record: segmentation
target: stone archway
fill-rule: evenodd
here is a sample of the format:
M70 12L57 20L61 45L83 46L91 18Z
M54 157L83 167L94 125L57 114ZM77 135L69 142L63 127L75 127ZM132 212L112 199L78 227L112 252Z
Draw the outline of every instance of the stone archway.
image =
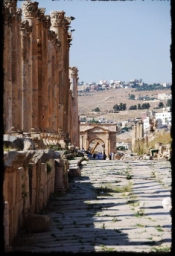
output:
M81 126L80 124L80 146L81 150L83 147L85 150L89 150L90 144L92 141L97 140L104 142L104 146L105 152L107 156L111 153L109 152L116 152L116 125L111 131L111 127L106 125L85 125ZM114 129L115 127L115 131Z

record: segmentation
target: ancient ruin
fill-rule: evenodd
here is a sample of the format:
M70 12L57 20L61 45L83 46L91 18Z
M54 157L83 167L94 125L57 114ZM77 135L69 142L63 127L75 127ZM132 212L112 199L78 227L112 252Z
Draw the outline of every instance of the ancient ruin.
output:
M50 196L53 192L65 192L68 188L68 178L69 164L67 160L62 158L62 156L58 149L64 150L69 145L75 147L79 147L79 126L77 93L78 71L77 67L69 67L69 53L72 37L69 31L70 24L74 17L67 17L64 11L52 11L49 15L45 15L45 8L40 8L37 2L26 1L22 3L22 9L17 8L17 0L3 0L4 34L3 64L4 72L4 113L4 166L5 166L3 191L4 197L4 228L5 244L6 248L11 244L19 229L27 219L40 220L42 224L47 218L41 218L35 214L40 213L47 203ZM51 149L55 146L56 150ZM43 227L39 227L41 231Z
M104 150L107 156L112 152L116 152L116 125L112 125L102 124L98 125L90 124L81 124L80 127L80 148L84 148L85 150L89 150L90 143L95 140L99 140L100 141L104 144Z
M33 2L27 1L23 3L22 10L16 7L17 0L4 0L3 12L4 16L4 133L19 137L30 137L35 141L38 148L42 147L38 142L42 140L45 144L54 144L64 140L66 133L70 133L70 140L73 141L74 145L78 147L78 129L77 92L78 70L76 67L69 68L69 55L70 43L72 40L71 34L68 30L73 17L67 17L63 11L53 11L48 15L44 15L46 8L39 8L37 2ZM73 122L75 126L73 130L70 128ZM76 111L71 111L72 107L75 107Z

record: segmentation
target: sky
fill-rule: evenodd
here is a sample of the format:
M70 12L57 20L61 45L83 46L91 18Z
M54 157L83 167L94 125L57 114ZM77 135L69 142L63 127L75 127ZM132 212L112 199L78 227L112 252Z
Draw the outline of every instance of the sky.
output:
M133 79L141 79L146 83L172 83L172 64L170 58L171 30L170 0L162 1L158 0L114 1L102 1L80 0L37 0L39 8L43 7L46 8L46 15L50 14L50 11L64 10L66 16L72 16L76 18L71 23L71 29L75 29L72 35L73 39L70 49L70 66L76 66L79 71L79 82L89 83L92 82L98 82L101 80L114 80L127 82ZM22 1L18 1L18 7L21 7Z

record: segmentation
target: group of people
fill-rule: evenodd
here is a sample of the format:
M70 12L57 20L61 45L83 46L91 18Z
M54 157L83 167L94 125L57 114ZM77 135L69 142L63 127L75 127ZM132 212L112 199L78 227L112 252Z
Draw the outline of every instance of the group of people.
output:
M97 160L106 160L106 156L107 157L105 153L106 152L102 153L99 153L95 154L95 152L92 156L93 158Z

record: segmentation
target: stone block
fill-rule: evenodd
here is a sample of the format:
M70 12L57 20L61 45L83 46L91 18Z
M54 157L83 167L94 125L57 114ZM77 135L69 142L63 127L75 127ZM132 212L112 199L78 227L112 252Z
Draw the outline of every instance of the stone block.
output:
M24 227L28 232L37 233L49 231L51 223L51 218L45 215L33 214L31 214L27 216L24 222Z
M69 168L69 177L76 177L81 176L81 171L79 166L75 166L74 168L73 166Z

